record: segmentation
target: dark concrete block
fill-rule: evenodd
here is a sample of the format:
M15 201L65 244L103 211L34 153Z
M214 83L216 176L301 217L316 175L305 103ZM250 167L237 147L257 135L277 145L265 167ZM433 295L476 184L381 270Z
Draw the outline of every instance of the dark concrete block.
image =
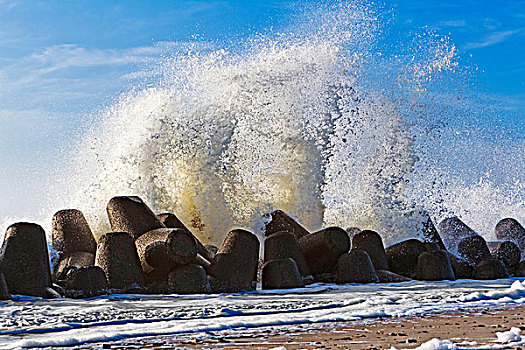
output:
M146 232L159 228L165 228L165 227L153 212L139 197L133 196L119 196L111 199L108 204L107 209L108 216L111 226L112 232L125 232L132 236L135 240L136 239Z
M224 289L220 286L227 286L231 291L252 290L252 281L255 280L259 258L259 240L255 235L248 231L240 229L236 229L229 232L218 251L210 271L211 275L218 279L217 288L213 290L230 291Z
M466 260L456 256L449 252L448 255L454 274L457 279L472 279L474 275L475 265L471 264Z
M487 245L492 256L494 258L502 261L509 270L513 270L519 263L521 258L521 252L517 244L511 241L494 241L492 242L487 242Z
M413 279L408 278L408 277L397 274L390 271L384 270L376 270L376 273L378 277L380 283L398 283L403 282L410 281Z
M512 218L506 218L497 223L495 229L495 233L498 240L506 240L511 241L517 244L523 257L525 257L525 228L516 220Z
M292 233L283 231L273 234L265 239L264 247L264 261L267 262L275 260L279 260L288 258L292 258L296 263L302 276L310 275L308 265L295 236Z
M484 238L478 235L477 235L464 238L459 242L457 250L458 251L458 255L468 261L472 264L476 265L482 261L489 260L492 258L486 242Z
M136 247L143 271L147 273L151 272L153 269L162 270L167 274L175 265L184 265L194 261L196 257L197 253L196 241L193 235L188 231L184 229L162 228L149 231L139 237L135 242Z
M371 259L375 269L387 270L388 268L385 250L381 236L376 232L369 230L364 230L354 235L352 241L352 250L362 250L367 252Z
M315 275L324 273L334 269L338 259L341 255L349 251L350 245L350 241L346 231L338 227L330 227L302 237L299 241L299 244L308 264L310 272Z
M299 288L304 287L302 276L295 262L292 258L284 258L286 259L275 260L266 262L263 266L262 273L262 283L263 289L278 289Z
M194 264L188 264L190 265L180 266L175 268L168 274L168 292L175 294L207 294L211 292L210 285L205 271L202 266Z
M310 233L296 221L281 210L277 210L267 215L268 222L265 226L265 235L269 236L275 233L284 231L289 232L295 235L298 240L302 237Z
M70 270L67 275L64 284L67 291L67 296L75 298L86 298L106 294L108 290L108 283L104 272L99 266L86 266Z
M52 222L52 241L53 247L63 255L79 252L88 252L95 255L97 245L90 228L84 216L81 211L74 209L70 209L68 210L61 210L54 214Z
M186 230L187 232L191 232L174 214L170 213L165 213L157 215L157 216L164 225L169 228L178 228ZM215 253L208 250L192 232L195 239L197 246L197 253L209 261L213 260Z
M490 258L491 259L481 262L476 266L474 276L475 279L484 280L491 280L505 278L509 277L508 273L503 263L499 260Z
M107 278L109 288L113 289L124 290L143 285L143 277L141 271L141 267L134 242L132 236L125 232L109 232L100 237L98 244L95 261L95 265L101 267L105 273Z
M445 245L440 235L428 213L422 213L424 220L422 229L423 243L432 243L438 246L440 250L446 250Z
M374 266L367 252L362 250L352 250L351 252L345 253L339 257L337 264L337 283L370 283L379 282L379 279L374 268Z
M48 249L44 230L38 224L26 223L17 223L10 226L7 230L0 254L0 268L4 275L9 290L11 294L19 294L35 296L43 296L46 292L46 288L51 286L51 274L49 260Z
M387 262L390 271L411 278L416 278L418 258L421 253L428 251L424 243L416 239L410 239L398 243L386 248L385 253L386 251Z
M75 252L65 255L63 255L54 271L55 275L58 280L64 279L70 269L80 268L81 267L94 265L95 259L95 254L87 252Z
M449 280L455 280L455 277L451 263L447 252L442 250L433 250L435 251L424 252L419 255L418 260L417 279L420 280L432 281Z
M457 252L457 246L461 240L467 237L473 236L477 236L478 234L457 217L453 217L447 218L440 222L439 226L438 226L441 237L448 251L455 253Z

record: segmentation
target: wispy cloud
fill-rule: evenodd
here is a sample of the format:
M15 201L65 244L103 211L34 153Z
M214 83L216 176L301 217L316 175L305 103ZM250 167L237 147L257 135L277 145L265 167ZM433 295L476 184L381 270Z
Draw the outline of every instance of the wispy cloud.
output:
M438 27L444 27L457 28L464 27L468 24L467 23L465 20L452 20L448 21L444 21L438 22Z
M490 46L504 42L508 40L512 37L520 33L522 30L508 30L506 31L495 32L489 34L483 39L479 41L474 42L470 42L465 45L465 49L471 49L482 48Z
M179 48L182 44L174 42L163 42L150 46L134 47L123 49L110 49L88 48L75 45L57 45L48 47L25 56L11 59L7 58L0 60L0 105L10 105L10 108L17 109L17 104L23 104L25 108L40 108L39 105L64 105L77 99L84 102L95 97L107 97L102 95L123 89L132 77L130 73L144 69Z
M9 12L20 4L20 1L16 0L0 0L0 12L4 12L5 13Z
M86 48L75 45L58 45L49 47L20 59L13 60L14 66L19 68L23 71L23 67L27 67L26 72L32 73L33 76L43 76L61 70L73 68L83 68L113 66L125 66L129 64L138 64L151 62L158 57L171 51L177 47L177 43L165 42L153 46L143 47L137 47L125 49L95 49ZM8 68L12 70L12 66Z

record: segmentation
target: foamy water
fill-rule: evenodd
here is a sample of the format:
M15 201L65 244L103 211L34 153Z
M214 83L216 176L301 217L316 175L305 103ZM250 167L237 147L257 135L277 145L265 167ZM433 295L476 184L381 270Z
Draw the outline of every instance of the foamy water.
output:
M236 294L210 295L162 295L156 296L134 295L119 295L103 296L85 300L60 299L52 300L24 297L17 297L15 301L0 302L0 349L27 347L50 347L74 345L159 335L172 335L231 329L242 329L273 325L284 325L338 321L357 321L381 316L388 317L419 316L434 312L449 312L486 307L501 307L521 305L525 302L525 282L508 280L488 281L473 281L462 280L453 282L407 282L396 284L376 284L362 285L350 284L341 286L316 284L301 289L264 291Z

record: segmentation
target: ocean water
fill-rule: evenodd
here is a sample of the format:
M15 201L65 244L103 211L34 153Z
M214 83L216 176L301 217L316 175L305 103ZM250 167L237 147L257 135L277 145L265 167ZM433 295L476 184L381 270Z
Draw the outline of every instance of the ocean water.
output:
M434 312L450 312L480 308L494 308L521 305L525 302L525 282L517 280L476 281L461 280L437 282L406 282L397 284L335 285L314 284L302 289L264 291L236 294L206 295L118 295L102 296L86 300L59 299L49 300L17 296L14 301L0 302L0 348L5 349L25 347L47 347L68 346L110 341L114 341L152 336L210 332L229 329L250 332L251 328L262 326L304 324L334 321L360 321L376 317L422 316Z

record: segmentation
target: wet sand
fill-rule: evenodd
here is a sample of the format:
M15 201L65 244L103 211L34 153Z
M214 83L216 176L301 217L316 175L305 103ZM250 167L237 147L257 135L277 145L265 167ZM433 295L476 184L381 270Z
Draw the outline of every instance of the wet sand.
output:
M135 349L143 348L150 349L173 349L177 348L206 349L269 349L273 348L300 349L390 349L394 347L398 349L413 349L434 338L451 340L461 348L503 345L496 342L496 332L508 331L512 327L520 327L525 331L525 306L497 310L485 309L407 318L376 318L363 321L349 322L337 322L264 327L192 334L180 334L169 336L132 339L118 343L96 345L90 348ZM505 348L517 349L516 345Z

